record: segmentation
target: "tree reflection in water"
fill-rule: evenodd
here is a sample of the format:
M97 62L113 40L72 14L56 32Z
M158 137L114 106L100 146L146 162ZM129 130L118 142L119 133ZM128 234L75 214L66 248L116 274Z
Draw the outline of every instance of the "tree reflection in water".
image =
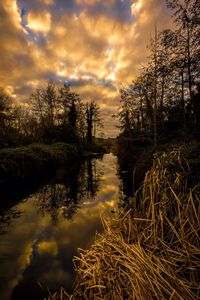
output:
M53 179L51 183L43 186L37 193L34 193L33 199L34 203L38 208L39 212L43 215L50 214L53 224L56 224L60 215L69 220L72 219L74 215L79 207L83 199L90 199L94 198L99 188L100 181L103 174L96 168L96 164L97 160L93 158L88 158L83 161L74 163L70 168L66 169L59 170L58 174ZM2 234L7 232L12 223L13 220L20 217L21 213L20 211L16 210L16 206L9 208L0 210L0 233ZM28 197L22 201L25 201L30 198Z
M120 180L120 189L119 202L119 206L126 210L135 207L139 205L137 197L137 192L141 185L146 173L151 166L152 162L151 159L152 157L151 150L144 152L144 149L138 148L135 154L130 152L128 153L124 149L124 155L118 155L118 176ZM123 148L121 145L121 152Z
M5 300L9 300L11 295L13 300L20 299L42 299L47 288L53 292L61 286L70 292L74 280L73 273L73 257L78 254L77 249L87 249L94 240L95 233L103 231L100 214L112 217L111 210L117 206L119 180L116 174L116 158L111 154L104 155L102 162L98 159L86 159L79 163L78 161L59 169L51 180L41 188L24 197L10 208L5 210L4 219L5 224L4 229L5 233L1 235L0 254L3 258L1 262L0 287L0 299ZM10 199L15 199L15 194ZM18 211L20 215L16 213Z
M62 173L62 178L59 178L59 182L55 182L44 186L35 196L35 200L40 212L44 215L46 214L50 214L53 223L56 224L60 215L69 220L72 219L74 215L79 207L83 199L87 198L94 198L99 188L100 179L102 174L97 170L96 165L96 159L87 158L86 160L77 166L69 172Z
M132 167L128 166L130 165L124 166L118 164L118 176L120 180L119 189L120 187L119 200L119 207L124 209L127 210L131 208L133 196L134 192L133 181L133 174Z
M12 224L12 220L16 218L19 218L21 214L21 212L15 208L12 208L8 210L4 210L0 211L0 233L1 235L7 232L7 230L11 225Z

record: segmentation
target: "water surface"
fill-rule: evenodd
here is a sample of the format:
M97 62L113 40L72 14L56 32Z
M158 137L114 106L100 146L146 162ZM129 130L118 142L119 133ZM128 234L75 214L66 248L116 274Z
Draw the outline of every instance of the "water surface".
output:
M94 240L96 231L101 232L102 228L100 214L112 216L112 212L118 204L119 192L119 180L117 176L116 163L116 158L111 154L107 154L100 160L87 160L74 169L68 170L68 166L64 169L59 171L55 180L45 185L36 192L21 200L14 206L0 212L0 300L17 299L42 299L46 294L48 288L52 292L63 286L67 291L71 291L73 280L73 266L72 259L77 253L78 248L87 249ZM1 203L5 200L1 198ZM11 200L15 201L14 196Z

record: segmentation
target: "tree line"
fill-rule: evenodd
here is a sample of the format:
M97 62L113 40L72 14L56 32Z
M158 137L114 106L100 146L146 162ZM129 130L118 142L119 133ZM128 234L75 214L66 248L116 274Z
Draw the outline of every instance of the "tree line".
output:
M198 137L200 130L200 0L166 0L167 7L172 10L172 14L174 29L166 29L162 31L158 31L155 24L155 33L149 44L149 53L148 62L146 66L142 68L140 75L128 86L124 86L120 89L121 107L118 115L120 122L120 136L127 139L132 140L138 136L146 136L153 140L155 145L160 140L166 137L185 136L189 134Z
M85 141L91 144L92 140L96 133L102 126L99 106L93 101L85 103L81 100L80 96L71 89L70 85L64 84L61 86L57 86L52 82L47 82L45 86L36 88L31 94L29 103L19 104L12 100L2 88L0 88L0 146L6 146L22 144L26 144L34 142L44 142L48 143L60 141L71 143L76 143L81 141Z

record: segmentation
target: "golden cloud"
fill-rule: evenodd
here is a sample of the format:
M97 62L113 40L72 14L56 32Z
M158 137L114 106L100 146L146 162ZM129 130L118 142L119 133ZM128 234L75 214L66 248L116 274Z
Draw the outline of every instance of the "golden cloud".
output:
M53 5L54 4L54 0L40 0L40 2L45 4L46 5Z
M76 0L76 3L79 4L93 5L95 4L96 0Z
M77 5L78 4L82 4L91 6L96 4L97 1L95 0L76 0ZM101 4L105 6L108 6L109 7L113 5L114 1L115 0L101 0Z
M64 4L50 0L40 0L40 6L32 0L34 7L27 10L27 14L23 17L20 13L19 1L14 0L4 0L0 5L1 20L0 29L0 54L3 58L0 62L0 82L17 96L15 97L27 98L37 82L42 83L48 79L67 80L73 84L76 91L80 93L84 100L94 100L101 106L109 128L106 134L113 135L116 131L114 126L116 122L112 120L111 115L115 113L119 102L118 90L122 83L127 84L139 74L141 67L146 62L147 52L147 45L154 30L155 19L159 29L171 26L171 20L162 0L139 0L123 2L115 1L76 0L69 2L74 4L68 10L68 1ZM127 21L120 16L127 13ZM82 9L76 11L76 5Z
M21 29L20 22L21 22L21 18L20 15L16 1L8 0L6 0L2 2L3 6L2 6L7 13L8 13L10 21L11 21L13 26L19 29Z
M27 27L34 31L43 33L47 33L50 29L51 27L51 15L48 11L44 11L40 13L36 12L30 12L27 17Z

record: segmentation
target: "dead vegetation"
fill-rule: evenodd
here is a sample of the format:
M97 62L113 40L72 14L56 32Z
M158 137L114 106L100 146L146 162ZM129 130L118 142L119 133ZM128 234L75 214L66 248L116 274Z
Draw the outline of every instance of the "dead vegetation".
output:
M193 300L200 299L200 223L199 186L188 189L185 174L189 174L190 166L182 156L180 149L155 158L155 163L151 170L147 173L142 186L136 195L137 203L136 208L127 212L119 212L115 214L115 220L103 220L105 232L97 237L96 241L88 251L80 250L80 256L74 258L76 277L73 296L64 295L58 299L72 299L117 300L124 299L147 300L162 299Z

